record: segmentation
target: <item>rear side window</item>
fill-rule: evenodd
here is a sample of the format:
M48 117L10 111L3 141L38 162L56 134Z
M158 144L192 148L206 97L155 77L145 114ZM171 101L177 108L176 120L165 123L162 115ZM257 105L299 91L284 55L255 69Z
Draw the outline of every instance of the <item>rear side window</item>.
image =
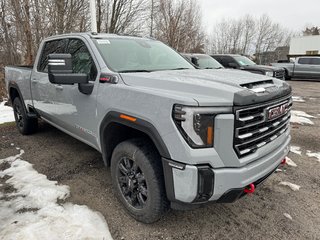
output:
M220 63L225 67L230 67L229 64L230 63L235 63L235 61L233 60L234 59L228 56L223 56L221 57L221 61Z
M67 39L62 39L60 40L49 41L44 44L44 45L40 59L38 64L37 69L40 72L48 72L48 67L47 69L48 63L48 56L49 54L58 53L65 53L67 43Z
M311 64L311 58L299 58L298 63L301 64Z
M320 58L313 58L312 57L311 62L310 64L315 65L320 65Z
M83 73L88 74L90 81L94 81L97 75L97 69L89 51L85 44L82 40L78 39L70 39L68 45L67 49L67 53L70 53L72 56L72 62L73 72L76 73Z

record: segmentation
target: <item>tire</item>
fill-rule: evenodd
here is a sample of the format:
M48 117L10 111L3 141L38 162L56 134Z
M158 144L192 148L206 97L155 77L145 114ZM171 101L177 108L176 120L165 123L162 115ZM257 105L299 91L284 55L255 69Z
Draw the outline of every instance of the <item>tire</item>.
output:
M14 114L16 125L20 133L24 135L28 135L33 133L37 131L38 127L38 119L36 118L31 118L27 116L27 113L20 99L21 98L16 97L13 102L13 106Z
M285 80L291 80L291 77L288 75L288 71L286 69L285 74Z
M111 173L114 189L118 198L124 206L130 215L138 221L145 223L152 223L158 221L165 211L168 209L169 203L166 197L163 173L161 159L159 155L149 142L142 139L135 139L125 141L117 145L113 152L111 160Z

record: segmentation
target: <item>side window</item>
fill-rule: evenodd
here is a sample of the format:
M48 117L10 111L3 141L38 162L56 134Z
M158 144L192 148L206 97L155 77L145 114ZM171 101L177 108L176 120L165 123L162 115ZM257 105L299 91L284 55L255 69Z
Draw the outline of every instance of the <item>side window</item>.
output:
M65 51L67 43L67 39L62 39L60 40L55 40L46 42L44 45L40 59L38 64L37 69L40 72L48 72L47 65L48 67L48 55L54 53L65 53Z
M315 65L320 65L320 58L313 58L312 57L311 62L310 64Z
M70 39L68 44L67 53L70 53L72 56L72 62L73 72L76 73L83 73L88 74L89 78L89 80L93 81L96 79L97 73L97 69L89 51L85 44L82 40L78 39Z
M226 56L222 56L221 59L222 64L223 66L228 68L229 66L230 68L229 64L230 62L231 64L232 60L230 57Z
M309 58L299 58L298 63L301 64L310 64L311 60L310 62L311 59Z

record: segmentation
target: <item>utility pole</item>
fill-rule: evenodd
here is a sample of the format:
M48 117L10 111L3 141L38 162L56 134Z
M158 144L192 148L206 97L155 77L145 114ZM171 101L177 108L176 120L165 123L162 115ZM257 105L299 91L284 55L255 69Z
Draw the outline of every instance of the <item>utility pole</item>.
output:
M150 36L153 37L153 21L154 7L154 0L151 0L151 13L150 20L151 18L150 31Z
M96 4L95 0L89 0L90 2L90 8L91 24L91 32L97 32L97 28L96 13Z

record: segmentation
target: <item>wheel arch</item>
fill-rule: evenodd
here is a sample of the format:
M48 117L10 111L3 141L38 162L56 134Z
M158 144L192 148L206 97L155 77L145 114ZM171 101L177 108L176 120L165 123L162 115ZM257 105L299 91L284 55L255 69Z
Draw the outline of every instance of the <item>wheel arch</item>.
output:
M154 126L149 122L139 118L135 118L134 117L135 121L129 121L122 118L119 116L123 114L115 111L110 111L104 118L100 127L99 135L100 137L101 150L103 157L104 164L109 167L112 154L114 149L120 142L130 139L139 137L144 138L150 141L158 152L161 157L169 158L170 160L170 155L168 150L160 135Z

